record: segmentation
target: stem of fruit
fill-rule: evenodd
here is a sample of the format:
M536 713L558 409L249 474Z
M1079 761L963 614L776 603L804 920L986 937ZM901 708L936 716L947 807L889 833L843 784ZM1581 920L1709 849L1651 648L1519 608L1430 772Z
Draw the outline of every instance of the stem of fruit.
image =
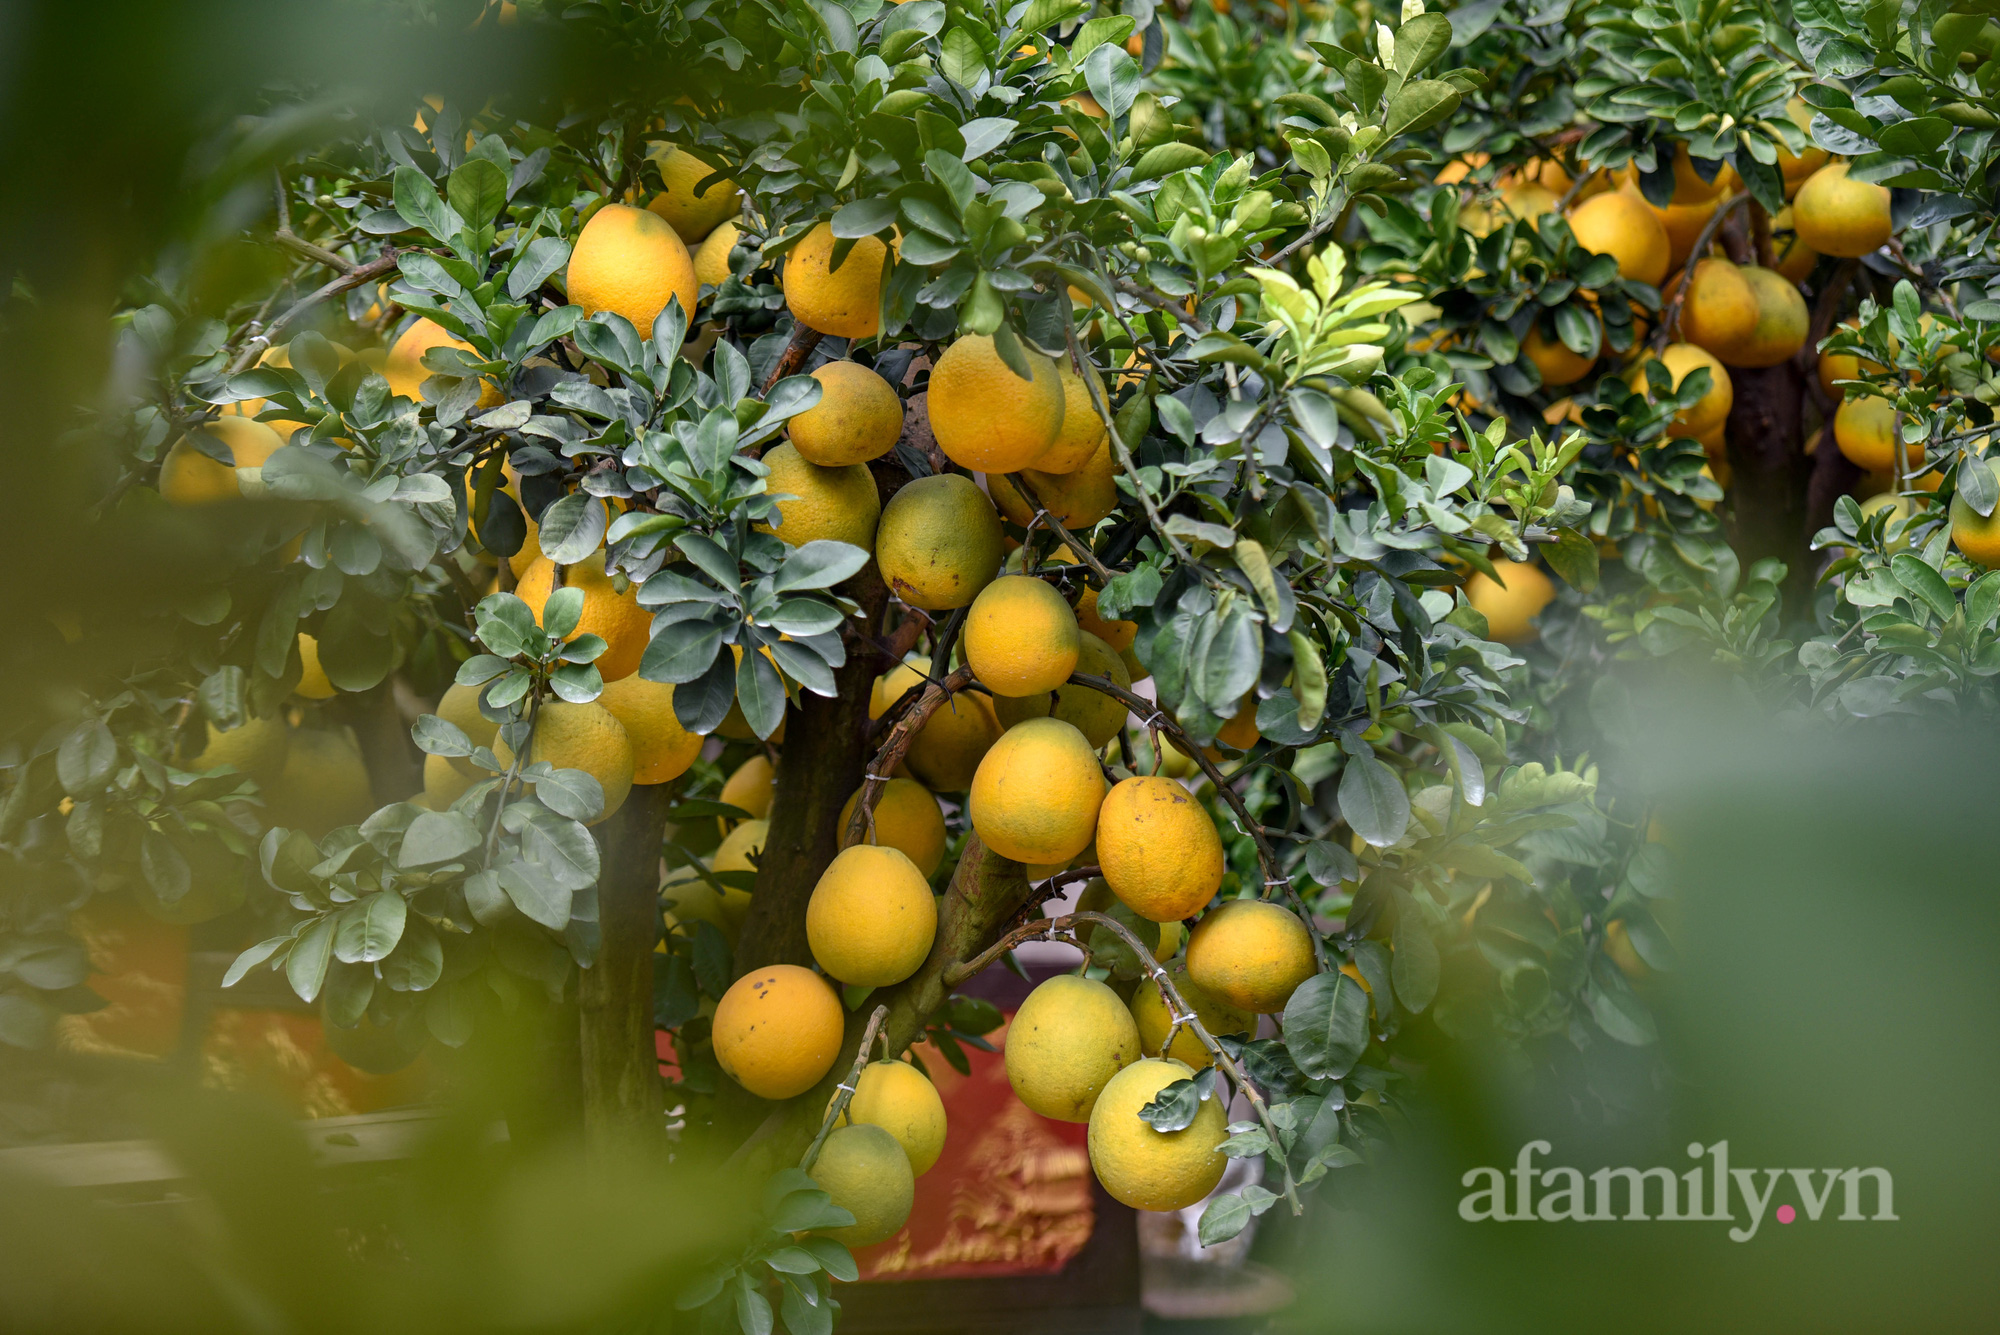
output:
M1659 328L1655 336L1656 351L1664 348L1676 323L1689 288L1694 270L1730 213L1751 199L1747 191L1736 194L1717 208L1700 232L1683 268L1673 296L1663 310Z
M810 1171L830 1133L854 1096L862 1073L868 1063L871 1051L890 1008L885 1004L876 1007L871 1016L846 1080L837 1087L817 1133L798 1165L802 1171Z
M872 834L874 810L881 790L896 765L901 762L916 734L951 694L968 686L973 679L970 667L960 667L942 681L928 684L892 727L864 776L862 794L842 839L843 848L858 843Z
M1126 926L1110 916L1092 911L1083 911L1024 925L1008 933L971 961L948 968L944 975L947 986L953 986L984 969L1007 952L1028 941L1067 935L1081 947L1079 924L1105 928L1118 935L1141 963L1168 1009L1171 1025L1160 1046L1162 1054L1170 1049L1178 1030L1186 1028L1197 1038L1235 1090L1244 1094L1274 1147L1282 1152L1283 1142L1261 1094L1243 1073L1240 1067L1201 1022L1152 953ZM1284 1195L1294 1214L1302 1213L1288 1159L1284 1160Z
M1023 471L1005 475L1008 479L1036 508L1037 512L1031 522L1039 522L1048 527L1076 558L1096 576L1100 588L1110 582L1112 574L1092 552L1087 544L1075 538L1056 515L1049 509Z
M1154 732L1166 731L1179 749L1194 760L1234 812L1238 823L1254 842L1265 884L1263 898L1274 888L1283 887L1308 931L1313 944L1317 972L1327 968L1324 947L1310 912L1290 878L1284 873L1260 823L1252 817L1244 801L1200 747L1194 744L1179 724L1158 707L1157 702L1145 699L1105 678L1075 672L1068 681L1114 697L1146 721L1146 726Z

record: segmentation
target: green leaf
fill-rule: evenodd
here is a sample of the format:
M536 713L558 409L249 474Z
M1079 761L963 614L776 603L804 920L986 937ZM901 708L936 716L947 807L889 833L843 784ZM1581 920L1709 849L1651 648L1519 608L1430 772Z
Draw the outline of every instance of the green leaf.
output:
M1454 85L1440 80L1420 80L1404 86L1392 99L1383 126L1385 135L1392 138L1399 135L1420 133L1438 124L1458 107L1462 95Z
M897 201L886 196L850 202L835 212L831 220L832 233L836 238L855 239L876 235L894 224L898 209Z
M1314 975L1294 991L1282 1015L1287 1050L1300 1071L1310 1078L1342 1079L1352 1069L1368 1045L1368 999L1358 983L1339 971Z
M939 69L946 79L962 88L970 88L989 72L987 57L976 36L966 27L954 26L945 32L940 42L941 54Z
M1940 573L1918 557L1909 553L1898 553L1891 558L1890 567L1897 581L1927 604L1940 620L1947 620L1957 609L1957 599Z
M868 551L852 544L828 539L816 539L791 550L772 579L771 589L775 593L828 588L849 578L866 566L870 558Z
M1240 1195L1226 1194L1212 1198L1204 1210L1198 1225L1198 1238L1202 1247L1211 1246L1238 1236L1253 1216L1250 1206Z
M821 1269L817 1256L802 1247L794 1245L779 1248L764 1258L766 1264L774 1270L788 1274L811 1274Z
M1136 61L1120 46L1103 45L1090 52L1083 62L1087 86L1093 97L1114 121L1124 118L1129 112L1141 86L1142 74Z
M1019 31L1023 34L1040 34L1048 29L1065 23L1087 12L1092 7L1083 0L1032 0L1019 25Z
M1170 142L1157 145L1145 151L1132 170L1131 181L1138 182L1152 180L1174 172L1205 165L1212 155L1205 147L1179 142Z
M563 586L549 595L542 610L542 627L548 635L558 640L567 638L580 622L585 602L583 590L572 586Z
M1424 13L1408 19L1395 33L1395 67L1406 79L1426 68L1448 49L1452 36L1452 26L1444 14Z
M1366 842L1375 847L1389 847L1402 838L1410 819L1409 796L1396 772L1378 759L1364 741L1361 751L1350 756L1340 779L1338 797L1341 815Z
M421 172L410 166L399 166L394 173L393 188L395 210L410 227L425 232L438 242L447 242L464 228L464 221L455 211L441 200L433 183Z
M552 930L560 931L568 924L573 892L556 882L545 867L533 862L517 860L500 869L498 880L500 885L516 908L527 918Z
M1549 565L1571 586L1585 593L1595 590L1599 579L1599 552L1594 542L1586 535L1573 529L1559 529L1556 542L1541 546L1540 552Z
M588 821L596 819L603 812L605 800L601 782L586 771L560 768L535 782L535 796L546 806L560 815L576 821Z
M801 1232L849 1226L855 1221L853 1215L845 1209L834 1205L828 1193L816 1187L809 1190L794 1191L785 1196L771 1213L770 1227L777 1232Z
M456 725L433 714L421 715L412 729L412 736L419 748L427 754L456 758L471 756L474 748L468 736Z
M405 832L398 856L398 865L402 867L429 866L457 859L479 847L482 835L474 822L461 812L448 811L425 811L418 814Z
M1440 975L1439 953L1415 905L1411 900L1399 912L1393 935L1391 977L1396 999L1412 1012L1422 1012L1435 997Z
M1989 518L2000 501L2000 479L1996 479L1992 465L1986 461L1967 455L1957 472L1957 494L1979 515Z
M482 227L494 221L506 204L508 183L506 175L493 162L481 157L471 157L456 168L448 179L447 194L451 208L473 227Z
M546 509L540 519L539 544L542 551L553 563L560 565L576 565L595 553L603 541L608 522L604 501L578 490L563 496Z
M328 915L318 919L301 934L286 962L286 978L294 991L304 1002L312 1003L318 996L332 959L334 927L334 916Z
M100 720L89 719L79 725L66 736L57 752L57 775L66 793L73 797L82 797L99 792L109 780L116 767L118 748L110 729Z
M833 1239L820 1237L803 1239L801 1245L812 1253L829 1276L839 1282L852 1282L858 1279L858 1268L848 1248Z
M1324 719L1329 683L1326 671L1317 647L1303 630L1293 627L1287 637L1293 650L1295 694L1299 705L1297 719L1299 728L1308 733L1316 731Z
M339 915L333 943L335 957L345 963L373 963L387 958L401 939L407 918L407 903L398 892L387 890L377 892L351 906Z
M166 835L147 829L140 842L140 865L147 884L162 903L170 905L177 903L187 894L192 884L192 872L186 857Z
M518 302L525 300L568 263L570 255L569 244L558 237L540 237L530 243L516 260L507 280L507 293ZM565 310L576 310L576 315L568 323L572 329L581 313L579 308L565 306L542 316L535 327L536 337L530 341L537 346L546 340L539 337L543 326Z

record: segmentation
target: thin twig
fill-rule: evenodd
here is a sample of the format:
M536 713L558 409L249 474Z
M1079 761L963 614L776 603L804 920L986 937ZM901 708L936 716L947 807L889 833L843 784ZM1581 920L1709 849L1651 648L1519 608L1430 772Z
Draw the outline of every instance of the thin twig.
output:
M1114 419L1099 374L1084 375L1093 401L1121 466L1132 479L1135 491L1155 533L1177 558L1191 567L1200 569L1192 555L1166 528L1164 521L1140 475L1136 461L1120 434ZM1079 366L1089 365L1094 372L1096 366L1085 358L1072 326L1065 330L1070 353Z
M276 336L293 321L324 300L361 286L395 270L400 262L400 254L390 247L378 259L351 269L293 304L260 333L248 340L230 368L230 374L240 373L254 363L264 350L279 341Z
M969 666L962 667L943 679L927 683L915 700L894 724L864 775L861 798L849 820L841 842L843 847L861 843L872 828L874 809L881 789L887 782L896 765L901 762L916 734L949 696L971 684L973 674Z
M517 781L530 753L542 695L539 684L533 689L527 721L529 730L514 755L511 765L503 776L500 788L496 793L497 803L486 841L482 863L490 867L502 819L513 784Z
M1341 208L1332 209L1333 200L1331 195L1328 200L1329 212L1302 235L1262 262L1264 267L1275 269L1291 256L1334 229L1347 214L1347 201L1343 201Z
M1670 331L1676 323L1690 285L1695 268L1705 255L1717 232L1729 214L1751 198L1747 191L1736 194L1717 208L1702 229L1688 258L1684 264L1673 296L1663 309L1660 324L1655 336L1656 350L1664 348Z
M796 322L792 333L784 349L762 387L762 393L768 395L778 381L798 372L823 338L823 333Z
M1174 303L1170 297L1153 289L1134 283L1127 279L1121 278L1114 281L1117 291L1133 297L1148 306L1174 316L1176 320L1199 336L1209 332L1209 326L1181 305Z
M284 225L276 231L274 238L279 244L304 257L344 275L352 272L357 266L335 252L301 238L290 230L289 225Z
M1075 556L1078 561L1089 569L1097 578L1100 589L1108 584L1114 575L1094 554L1089 546L1072 535L1061 519L1050 510L1024 472L1016 472L1004 475L1038 511L1031 521L1043 522Z
M826 1140L840 1117L846 1110L856 1091L859 1079L869 1060L870 1052L889 1012L887 1003L877 1006L871 1016L846 1080L838 1086L817 1133L798 1165L802 1171L810 1172Z

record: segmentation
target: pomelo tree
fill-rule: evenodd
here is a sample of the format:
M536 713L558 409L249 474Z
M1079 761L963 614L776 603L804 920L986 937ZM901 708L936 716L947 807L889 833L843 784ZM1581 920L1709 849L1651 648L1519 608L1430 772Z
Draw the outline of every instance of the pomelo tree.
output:
M412 95L389 116L333 121L278 93L218 141L214 210L149 273L121 312L114 405L82 423L118 460L79 532L142 532L209 558L136 634L77 618L63 639L115 633L119 651L17 726L0 829L10 854L0 1037L26 1047L91 999L65 914L95 895L123 894L245 946L231 977L268 967L379 1060L476 1043L506 1015L535 1013L574 1055L586 1134L606 1143L671 1134L762 1179L768 1229L683 1296L722 1323L825 1330L846 1250L792 1232L861 1226L809 1176L863 1063L928 1039L950 1061L999 1019L954 988L1031 937L1074 938L1121 1002L1156 988L1168 1049L1201 1067L1146 1090L1124 1139L1199 1133L1264 1166L1262 1183L1210 1202L1201 1235L1212 1242L1386 1144L1403 1091L1442 1043L1509 1044L1531 1053L1655 1037L1643 989L1670 966L1666 856L1617 750L1636 687L1696 667L1778 707L1843 719L1985 703L2000 605L1990 444L1992 23L1980 12L1678 2L1513 15L1509 6L1292 9L795 0L739 6L418 7L411 20L482 41L560 40L619 57L606 94ZM938 896L928 943L889 980L796 983L838 1004L754 1062L739 1045L739 983L828 963L808 910L844 848L897 846ZM1221 852L1179 939L1118 876L1101 788L1164 772L1185 777ZM1305 946L1262 1026L1211 1027L1199 986L1282 953L1263 938L1217 953L1225 904L1281 909ZM1061 757L1029 744L1109 709L1079 783L1006 808L1086 831L1040 863L979 777L995 754L1033 781ZM886 802L904 773L935 850L899 839ZM982 596L1032 582L1058 633ZM1019 644L1030 686L1013 694L986 644ZM1084 917L1042 910L1102 876ZM671 1031L677 1081L661 1088L654 1031ZM234 288L203 278L229 256L256 258Z

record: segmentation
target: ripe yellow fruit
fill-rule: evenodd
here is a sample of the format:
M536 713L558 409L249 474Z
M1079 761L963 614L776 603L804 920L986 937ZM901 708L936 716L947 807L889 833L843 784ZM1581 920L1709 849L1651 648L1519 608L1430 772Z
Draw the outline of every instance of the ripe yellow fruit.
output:
M843 1116L843 1124L865 1124L883 1128L901 1145L914 1175L920 1177L936 1163L947 1137L946 1110L934 1085L909 1062L899 1061L874 1061L864 1066Z
M719 890L696 874L692 868L680 866L663 878L661 892L669 907L666 916L670 930L681 925L704 921L711 923L733 944L753 901L751 892L732 886L724 886Z
M1188 1027L1181 1027L1164 1055L1161 1049L1172 1020L1158 987L1149 979L1142 979L1132 996L1130 1007L1139 1033L1143 1054L1150 1058L1168 1056L1198 1070L1213 1063L1213 1056ZM1227 1034L1248 1037L1256 1033L1257 1015L1222 1004L1188 980L1185 962L1176 959L1165 966L1171 982L1212 1037Z
M220 730L212 722L206 723L206 746L188 764L189 771L202 772L229 765L267 785L275 780L284 767L289 743L289 730L282 719L252 716L235 729Z
M423 771L423 799L430 809L441 811L448 808L474 784L475 780L454 767L448 758L434 754L425 756Z
M1030 502L1006 475L988 474L988 485L1003 514L1025 528L1037 509L1044 508L1071 531L1089 528L1110 514L1117 507L1116 464L1107 436L1087 462L1068 474L1045 473L1034 469L1022 470L1039 505Z
M296 694L306 699L323 700L331 698L337 690L330 681L320 663L317 640L314 636L300 631L297 637L298 648L302 663L302 674L299 682L294 689Z
M1465 593L1471 607L1486 617L1489 627L1488 638L1503 644L1516 645L1533 640L1539 634L1533 620L1556 596L1555 586L1534 563L1496 561L1493 566L1502 579L1498 582L1481 572L1476 573L1466 582Z
M1105 620L1098 615L1098 590L1086 588L1076 607L1076 614L1080 628L1102 640L1121 656L1131 651L1138 629L1136 623L1125 620Z
M1885 186L1851 179L1848 163L1842 162L1819 167L1799 188L1792 205L1795 227L1801 240L1819 254L1854 259L1869 254L1887 242L1893 232L1890 192Z
M838 467L821 467L806 460L795 446L787 442L766 452L762 460L771 470L766 482L770 495L788 494L795 498L776 502L781 521L775 526L759 525L760 530L774 533L787 544L796 547L821 538L846 542L872 552L881 508L879 492L869 468L859 463Z
M725 221L716 226L693 252L692 261L698 283L711 286L719 286L728 280L732 273L730 255L741 233L736 223Z
M725 1074L751 1093L769 1100L789 1099L813 1087L829 1070L838 1055L844 1031L844 1012L835 990L819 974L799 966L779 964L752 971L733 983L718 1002L712 1025L714 1052Z
M1024 348L1033 379L1022 379L1001 357L991 336L967 335L947 347L932 370L927 392L927 413L934 437L945 455L963 468L989 473L1008 473L1032 466L1057 439L1065 420L1064 389L1055 363L1044 355Z
M1031 1110L1059 1121L1088 1122L1103 1090L1119 1072L1140 1058L1140 1041L1136 1023L1120 997L1102 982L1066 973L1041 982L1024 1000L1004 1034L1003 1050L1008 1079L1018 1097Z
M1002 735L990 701L978 692L960 691L941 704L918 731L906 754L905 762L911 774L934 792L958 792L967 790L983 758ZM870 718L878 718L912 687L922 683L925 675L917 668L906 664L878 678L871 695Z
M1515 220L1533 222L1545 214L1559 211L1560 197L1556 192L1539 183L1523 181L1508 186L1500 192L1501 207Z
M1619 190L1588 198L1572 209L1568 221L1578 244L1588 252L1612 254L1618 260L1620 276L1657 286L1667 273L1671 257L1671 243L1663 225L1642 200Z
M479 699L483 688L453 684L444 694L434 712L439 718L456 726L464 732L474 747L493 747L498 724L486 718L479 710ZM462 774L476 779L486 773L465 758L453 758L450 764Z
M1194 1074L1189 1067L1177 1061L1146 1058L1126 1068L1107 1086L1092 1115L1087 1140L1090 1161L1100 1183L1113 1198L1138 1210L1165 1211L1189 1208L1210 1194L1220 1181L1228 1161L1219 1148L1228 1135L1221 1098L1203 1100L1191 1125L1178 1131L1160 1133L1137 1114L1165 1088Z
M235 468L259 468L285 443L269 425L244 417L222 416L198 428L201 434L228 447L235 466L226 465L197 450L186 439L176 442L161 464L157 489L168 503L179 506L196 506L236 500L241 496Z
M419 402L423 402L422 385L433 373L421 363L424 353L435 347L452 347L470 353L475 351L471 345L453 336L441 326L427 318L419 318L396 339L387 353L381 371L393 394ZM504 395L495 384L483 381L478 406L482 408L494 407L505 401Z
M1835 416L1835 439L1842 454L1864 470L1875 472L1892 471L1896 464L1898 440L1898 415L1892 400L1870 396L1843 401ZM1925 458L1922 443L1902 446L1906 469L1912 470Z
M1065 864L1091 843L1106 787L1098 761L1087 740L1075 727L1056 718L1030 719L1008 730L979 763L971 785L968 805L971 823L984 844L1000 856L1028 864Z
M1295 989L1314 973L1315 963L1309 930L1291 911L1265 900L1239 899L1226 902L1207 913L1190 934L1187 951L1187 971L1198 987L1226 1005L1260 1014L1281 1012Z
M545 761L558 769L576 769L592 775L603 789L604 809L590 824L595 825L615 814L627 797L633 781L634 766L632 746L623 726L609 710L597 702L579 704L550 699L539 707L528 760ZM504 739L495 738L494 755L503 766L511 766L514 756Z
M934 794L912 779L893 778L881 787L874 809L874 836L868 839L864 825L864 840L902 852L927 881L943 860L948 837L942 810ZM837 827L843 837L863 791L858 788L843 806Z
M896 491L882 511L877 530L875 552L883 578L895 595L910 605L932 612L968 606L999 570L1004 554L1002 525L992 502L971 480L957 473L918 478Z
M761 818L742 822L732 829L718 846L711 860L712 871L756 871L755 860L761 853L768 835L769 821Z
M1139 916L1154 922L1180 921L1201 911L1219 890L1226 865L1221 839L1208 812L1180 782L1164 776L1134 776L1112 786L1099 811L1096 838L1098 862L1113 893Z
M671 299L678 299L692 326L699 286L687 247L666 220L649 211L614 202L597 210L576 240L567 269L568 296L588 317L608 311L626 318L642 338L651 338L655 319Z
M914 1173L907 1153L887 1129L868 1123L837 1127L827 1138L810 1172L814 1181L830 1195L833 1204L852 1213L855 1224L823 1231L826 1236L851 1248L870 1246L894 1236L907 1220L914 1200Z
M354 736L346 730L299 729L291 734L281 773L265 788L265 819L270 826L301 830L316 841L338 827L362 823L376 808L370 777Z
M807 938L815 960L832 978L853 986L884 987L903 981L916 971L930 952L937 925L936 905L924 873L898 848L861 844L840 850L816 884L806 910Z
M1757 318L1750 332L1725 348L1715 351L1727 365L1745 367L1773 367L1791 359L1803 346L1809 334L1810 314L1802 295L1789 279L1774 270L1749 265L1739 270L1755 299Z
M696 188L716 172L709 164L677 147L655 143L646 154L657 162L665 190L646 205L647 209L667 222L686 246L693 247L741 210L742 190L727 176L702 190Z
M1114 697L1080 684L1064 684L1052 694L1045 692L1019 698L996 696L993 702L995 713L1004 728L1033 717L1052 717L1068 722L1079 729L1093 748L1102 748L1115 739L1124 726L1129 713L1126 706ZM1130 688L1130 676L1121 658L1102 639L1082 631L1076 673L1104 677L1122 688Z
M582 590L585 600L580 620L567 639L590 633L604 638L608 647L593 663L607 683L636 673L650 641L652 614L638 604L636 586L628 586L621 594L605 571L605 553L601 549L582 562L564 569L564 586ZM514 593L527 604L540 624L545 606L553 591L554 566L546 557L536 559L521 576Z
M1684 339L1727 361L1726 352L1752 336L1757 327L1759 311L1757 296L1739 268L1726 259L1696 260L1680 314L1680 333Z
M1089 381L1077 370L1073 359L1064 356L1058 363L1058 375L1063 397L1063 418L1055 439L1034 462L1034 469L1045 474L1065 474L1073 472L1087 464L1107 442L1107 434ZM1088 373L1096 380L1098 393L1103 393L1102 377L1093 369Z
M1080 653L1080 631L1073 611L1049 583L1028 576L1006 575L990 583L974 600L962 631L965 659L981 682L999 696L1023 696L1057 689L1075 671Z
M1558 340L1545 337L1538 323L1532 326L1521 342L1521 352L1537 369L1545 386L1559 387L1569 385L1583 378L1595 366L1595 360L1576 354Z
M1606 924L1604 939L1604 952L1632 982L1641 982L1653 972L1638 954L1632 943L1624 919L1614 919Z
M728 777L718 795L718 801L745 810L752 819L767 819L770 813L775 787L775 769L769 758L761 752L751 756Z
M878 373L853 361L836 361L817 368L811 375L821 386L822 396L818 404L793 418L788 426L789 441L807 462L829 468L858 464L880 457L894 447L901 434L904 418L903 405L895 389Z
M2000 567L2000 507L1990 516L1982 517L1968 505L1961 494L1955 496L1949 509L1952 542L1968 560L1989 568ZM1968 466L1985 466L2000 482L2000 461L1979 460Z
M1258 701L1253 691L1244 700L1236 713L1218 730L1217 740L1224 745L1236 750L1247 751L1262 738L1256 720Z
M1676 415L1670 427L1673 435L1699 438L1725 422L1733 405L1733 384L1725 367L1713 354L1691 343L1679 342L1668 345L1658 359L1669 373L1671 386L1676 389L1695 368L1706 368L1710 374L1710 389L1693 405ZM1644 365L1653 358L1648 354L1630 371L1631 383L1642 393L1650 393Z
M890 250L881 239L871 236L856 240L838 269L829 269L836 241L829 223L822 222L809 231L789 252L784 261L783 286L786 303L796 321L823 334L855 340L873 339L879 331L882 272Z
M1776 271L1793 283L1803 283L1812 273L1817 264L1819 255L1798 236L1793 219L1791 207L1789 205L1772 218L1772 241Z
M664 784L686 772L699 753L706 738L687 731L679 721L673 706L674 687L669 684L650 681L635 674L608 683L597 700L623 724L632 746L634 758L634 785Z

